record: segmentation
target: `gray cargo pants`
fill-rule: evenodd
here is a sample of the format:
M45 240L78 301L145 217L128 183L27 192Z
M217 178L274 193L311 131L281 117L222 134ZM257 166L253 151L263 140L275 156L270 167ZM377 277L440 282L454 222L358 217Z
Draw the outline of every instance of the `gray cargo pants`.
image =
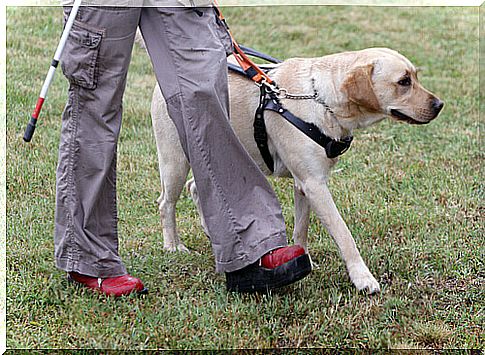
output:
M216 17L213 8L139 8L81 7L61 60L63 72L70 82L69 97L63 114L57 175L55 230L55 252L56 264L60 269L97 277L113 277L128 273L118 254L116 187L116 152L122 113L122 101L136 28L140 27L171 117L174 121L186 155L191 165L196 182L216 261L216 272L231 272L256 261L268 251L287 244L281 208L268 182L243 148L229 125L226 55L230 42L226 30Z

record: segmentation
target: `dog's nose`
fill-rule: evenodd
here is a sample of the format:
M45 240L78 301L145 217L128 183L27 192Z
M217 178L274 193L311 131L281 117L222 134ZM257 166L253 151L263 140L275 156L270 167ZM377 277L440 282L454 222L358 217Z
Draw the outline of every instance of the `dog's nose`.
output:
M436 114L437 115L442 109L444 105L444 102L437 98L435 98L432 103L432 108Z

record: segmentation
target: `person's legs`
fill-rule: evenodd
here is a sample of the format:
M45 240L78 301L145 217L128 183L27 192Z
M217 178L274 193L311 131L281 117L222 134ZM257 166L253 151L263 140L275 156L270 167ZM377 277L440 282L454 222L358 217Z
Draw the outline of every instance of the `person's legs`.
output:
M127 271L118 254L117 214L116 195L116 149L121 122L122 100L131 53L141 8L81 7L69 37L61 62L63 72L70 81L69 98L63 114L56 189L55 242L55 258L57 267L74 275L78 274L100 278L107 278L125 275ZM69 7L64 12L69 13Z
M216 261L216 272L232 272L255 262L269 251L287 245L284 222L279 203L269 183L245 150L234 133L228 121L229 115L226 53L221 39L222 29L217 21L214 8L144 8L141 15L140 27L171 117L176 125L184 150L192 168Z

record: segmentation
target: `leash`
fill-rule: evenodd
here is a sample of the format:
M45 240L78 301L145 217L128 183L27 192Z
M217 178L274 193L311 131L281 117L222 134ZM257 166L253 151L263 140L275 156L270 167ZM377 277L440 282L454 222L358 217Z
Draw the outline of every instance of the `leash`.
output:
M217 0L213 0L214 8L220 21L225 27L230 36L233 46L233 55L247 77L254 81L258 85L265 85L272 90L279 91L273 80L257 65L252 61L239 45L233 36L221 11L218 4Z
M240 49L242 49L243 50L245 54L259 58L267 61L271 63L276 64L282 63L282 61L278 59L264 53L262 53L253 49L252 48L241 45L239 45Z
M70 14L67 21L60 40L52 61L47 75L43 85L35 107L25 131L23 138L24 142L30 142L34 133L38 119L50 85L52 81L60 59L78 11L82 0L75 0Z

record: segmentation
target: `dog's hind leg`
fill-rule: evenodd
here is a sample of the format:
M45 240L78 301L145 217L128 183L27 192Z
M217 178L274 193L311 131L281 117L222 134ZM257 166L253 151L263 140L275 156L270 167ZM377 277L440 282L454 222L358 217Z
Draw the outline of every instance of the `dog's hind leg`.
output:
M180 251L187 252L189 251L181 241L177 231L176 220L176 204L184 187L184 183L188 173L189 168L181 167L175 172L172 168L170 174L165 174L161 172L161 178L162 192L158 200L164 240L164 249L170 251Z
M176 204L184 187L185 182L190 168L179 140L176 128L168 114L163 96L157 86L153 94L151 115L157 149L161 183L161 194L158 200L164 241L164 249L170 251L181 251L188 252L187 248L181 241L176 229Z

